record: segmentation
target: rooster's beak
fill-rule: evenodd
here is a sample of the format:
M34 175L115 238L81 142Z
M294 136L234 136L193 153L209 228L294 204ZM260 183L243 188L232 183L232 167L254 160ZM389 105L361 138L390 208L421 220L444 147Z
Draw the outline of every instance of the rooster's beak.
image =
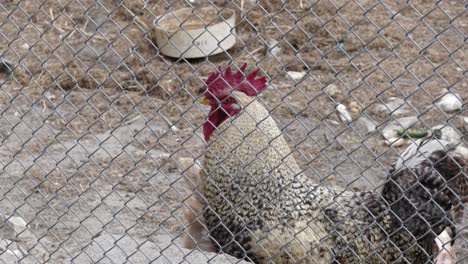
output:
M210 100L208 98L204 97L202 97L200 101L200 104L205 105L211 105L210 102Z

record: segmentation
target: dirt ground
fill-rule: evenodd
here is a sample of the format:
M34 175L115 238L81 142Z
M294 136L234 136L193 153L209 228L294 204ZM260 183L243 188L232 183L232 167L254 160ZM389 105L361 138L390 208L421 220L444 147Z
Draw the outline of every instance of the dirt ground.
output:
M249 71L258 66L269 81L269 89L260 97L284 132L304 170L315 179L325 184L346 186L355 190L376 189L381 185L390 167L404 148L385 146L381 131L395 117L379 110L378 105L393 97L404 99L409 110L404 115L419 118L414 128L426 129L447 124L466 136L466 108L455 113L445 113L433 104L448 91L458 94L465 103L468 98L468 90L465 75L468 64L466 38L468 33L467 14L464 1L379 1L375 0L293 1L213 1L218 7L227 6L237 11L237 45L224 53L206 59L176 60L160 55L154 42L153 25L158 16L181 7L191 6L189 1L65 1L1 0L0 9L0 55L16 66L12 75L2 74L0 81L0 165L0 206L2 215L18 215L25 219L34 236L28 245L35 260L62 263L83 257L95 238L105 233L115 236L129 236L140 245L152 240L163 250L167 244L178 243L184 228L181 216L189 193L184 185L177 157L201 158L205 145L200 129L208 110L196 102L204 90L203 80L218 66L248 64ZM349 125L342 124L334 112L337 102L347 106L354 121ZM458 256L461 261L468 259L467 231L460 234ZM368 132L358 117L365 117L376 125L376 130ZM288 71L306 72L303 78L294 81L286 75ZM268 48L275 40L282 50L272 55ZM467 216L460 228L467 230ZM196 0L194 6L210 3Z

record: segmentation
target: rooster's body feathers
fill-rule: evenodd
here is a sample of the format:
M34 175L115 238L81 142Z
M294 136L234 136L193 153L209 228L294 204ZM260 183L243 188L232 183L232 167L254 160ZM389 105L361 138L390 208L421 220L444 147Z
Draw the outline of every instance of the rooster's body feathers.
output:
M241 258L248 255L254 261L264 254L261 245L267 243L269 247L276 243L279 250L287 241L291 243L298 228L305 229L303 237L310 237L311 242L315 242L323 238L326 234L323 226L317 225L314 231L308 231L307 223L311 213L320 208L321 199L327 199L325 188L306 182L283 136L273 120L259 102L241 93L236 93L239 102L243 107L243 111L235 118L227 121L218 128L218 136L210 142L203 165L205 182L203 189L205 198L210 206L206 209L204 215L211 228L210 233L224 251ZM303 202L308 196L321 193L311 205ZM265 233L279 238L264 237ZM272 243L275 239L280 241Z
M437 151L411 168L400 168L391 175L380 194L373 192L354 192L338 188L331 189L314 183L302 173L281 131L267 111L255 97L250 97L241 92L233 92L230 100L235 102L236 115L218 124L210 138L203 164L202 178L203 183L201 188L204 202L203 216L215 247L222 252L258 263L272 262L277 263L386 263L423 263L432 258L432 247L435 237L447 226L452 228L450 210L456 199L446 183L459 174L464 164L463 160L454 158L443 151ZM212 104L212 114L216 111Z

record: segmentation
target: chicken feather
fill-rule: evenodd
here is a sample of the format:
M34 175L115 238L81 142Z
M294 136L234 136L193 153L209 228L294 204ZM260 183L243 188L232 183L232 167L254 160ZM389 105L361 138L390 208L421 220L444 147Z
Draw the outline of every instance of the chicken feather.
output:
M268 112L256 98L235 90L231 95L236 101L236 114L218 125L212 134L205 135L209 140L201 171L201 194L203 198L203 218L214 247L219 251L257 263L422 263L434 259L432 249L436 235L447 227L454 229L450 213L451 208L458 202L454 193L446 184L455 177L459 177L465 167L465 161L444 151L436 151L412 167L402 167L390 174L381 194L374 192L354 192L340 188L329 188L315 183L301 171L282 133Z

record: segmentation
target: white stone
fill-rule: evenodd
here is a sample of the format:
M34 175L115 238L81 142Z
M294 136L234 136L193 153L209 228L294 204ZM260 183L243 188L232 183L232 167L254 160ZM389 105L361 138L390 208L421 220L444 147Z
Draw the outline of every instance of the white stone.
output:
M267 50L268 54L268 55L272 55L272 56L276 57L280 56L281 50L281 48L278 41L274 40L268 44Z
M400 98L395 97L391 97L383 104L378 104L376 108L378 112L381 112L389 114L393 116L401 116L407 114L411 111L410 104L404 100Z
M24 42L21 46L22 49L29 49L30 48L29 44L25 43Z
M446 112L452 112L457 111L462 109L463 105L461 98L458 94L450 93L448 93L445 95L436 102L436 105L442 110Z
M44 94L47 99L51 101L57 98L56 97L53 93L52 93L48 91Z
M339 126L340 124L340 123L336 121L331 119L330 119L325 120L331 124L331 125L335 126Z
M439 125L432 128L432 131L439 130L441 131L442 135L441 134L441 139L455 145L456 144L460 143L462 139L462 135L455 129L452 126L448 125Z
M299 80L303 78L306 74L306 72L289 71L288 70L287 75L293 80Z
M373 121L366 117L359 117L356 121L356 130L362 135L366 135L376 130L376 125Z
M460 154L458 155L464 156L462 157L466 160L468 160L468 149L465 147L460 145L455 149L455 153Z
M16 242L6 239L0 237L0 250L2 253L0 256L0 262L5 263L18 263L17 261L23 257L23 256L22 252L18 249L18 246Z
M351 122L352 121L352 117L351 116L344 105L343 104L339 104L336 106L337 114L342 122L347 123Z
M13 216L8 219L8 220L12 225L16 233L19 234L23 232L26 229L27 223L24 219L18 216Z
M406 141L405 139L401 138L392 138L385 141L386 146L387 145L393 147L399 147L405 145Z
M337 95L341 92L339 88L338 88L336 84L331 84L329 85L324 88L323 89L324 92L331 97L335 97Z
M455 153L456 153L463 156L463 157L466 161L468 158L468 148L466 148L463 146L459 146L455 149Z

